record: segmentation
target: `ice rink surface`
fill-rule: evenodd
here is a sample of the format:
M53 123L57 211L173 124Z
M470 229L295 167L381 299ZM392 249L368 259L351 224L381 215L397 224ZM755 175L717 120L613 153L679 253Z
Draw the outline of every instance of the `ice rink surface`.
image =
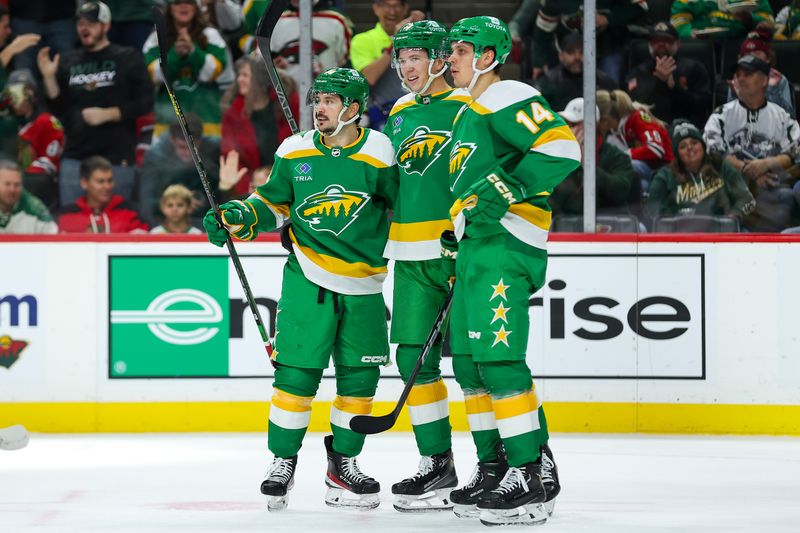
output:
M382 482L381 506L372 512L342 511L326 507L323 501L326 463L321 433L309 433L300 454L296 482L287 511L270 514L257 488L270 460L264 434L32 435L28 448L13 452L0 452L0 530L4 533L36 532L193 533L220 532L346 532L391 533L488 531L479 522L457 519L451 513L401 514L392 509L390 485L415 471L418 458L410 432L369 437L360 461L363 470ZM555 434L550 441L564 486L553 517L537 532L635 533L644 532L800 532L800 439L775 437L682 437ZM475 459L469 434L456 434L454 450L460 483L468 481ZM520 531L520 526L491 529Z

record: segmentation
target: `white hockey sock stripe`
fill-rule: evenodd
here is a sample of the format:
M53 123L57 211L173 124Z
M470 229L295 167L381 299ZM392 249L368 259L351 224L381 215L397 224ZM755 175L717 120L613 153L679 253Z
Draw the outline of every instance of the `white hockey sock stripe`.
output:
M306 397L298 396L282 391L278 389L274 389L270 410L269 419L272 423L283 429L303 429L307 428L310 422L311 412L311 404L313 397Z
M420 425L443 419L448 418L449 414L448 405L448 391L442 379L435 382L414 386L411 390L408 398L409 414L411 419L412 425Z
M492 400L488 393L484 391L473 394L465 395L465 405L470 431L480 431L497 429L497 425L492 406Z
M372 398L340 396L337 395L331 408L330 419L331 424L344 429L350 430L349 422L355 415L367 415L371 413L372 409Z
M530 390L510 397L499 399L493 399L492 403L497 423L497 427L501 438L509 438L539 429L538 410L539 402L534 391Z

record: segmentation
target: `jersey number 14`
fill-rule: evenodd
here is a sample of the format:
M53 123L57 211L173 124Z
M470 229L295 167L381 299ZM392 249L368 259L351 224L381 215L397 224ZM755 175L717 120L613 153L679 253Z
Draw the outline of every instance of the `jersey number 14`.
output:
M516 113L516 121L524 126L531 131L532 134L537 134L540 128L539 125L544 122L548 122L554 119L553 114L542 106L539 102L531 102L531 115L526 114L525 112L521 110Z

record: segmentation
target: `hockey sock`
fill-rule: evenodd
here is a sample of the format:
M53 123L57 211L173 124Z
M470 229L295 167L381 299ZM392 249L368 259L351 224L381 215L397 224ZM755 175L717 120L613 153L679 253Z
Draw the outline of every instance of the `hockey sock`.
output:
M441 355L441 345L434 345L420 371L408 397L408 407L413 429L420 454L427 456L443 453L452 447L448 403L448 391L441 377L439 366ZM422 351L422 346L400 344L397 349L396 356L399 371L405 384Z
M533 381L525 360L479 363L479 371L492 397L492 405L498 430L507 454L509 466L516 467L538 460L540 445L546 440L546 432L543 432L540 423L539 402L533 389Z
M350 430L349 421L356 415L363 415L370 414L372 409L372 400L376 390L380 372L378 366L364 367L349 367L338 365L335 368L337 395L331 408L330 420L333 436L333 450L345 456L350 457L358 456L363 447L365 436Z
M276 456L282 458L289 458L297 455L310 421L311 411L311 403L317 391L322 375L323 369L309 369L280 365L275 369L274 391L271 403L269 418L268 443L269 450Z
M482 380L477 366L469 355L453 355L453 366L456 379L463 391L465 398L465 406L470 430L477 450L478 460L482 462L489 462L497 459L496 446L500 441L500 435L495 421L491 398Z

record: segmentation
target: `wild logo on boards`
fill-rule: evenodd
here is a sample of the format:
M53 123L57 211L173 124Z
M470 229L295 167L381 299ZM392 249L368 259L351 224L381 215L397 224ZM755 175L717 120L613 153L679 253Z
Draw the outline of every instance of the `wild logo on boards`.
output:
M13 340L9 335L0 336L0 366L7 368L10 368L19 358L23 350L28 346L28 342L20 340Z

